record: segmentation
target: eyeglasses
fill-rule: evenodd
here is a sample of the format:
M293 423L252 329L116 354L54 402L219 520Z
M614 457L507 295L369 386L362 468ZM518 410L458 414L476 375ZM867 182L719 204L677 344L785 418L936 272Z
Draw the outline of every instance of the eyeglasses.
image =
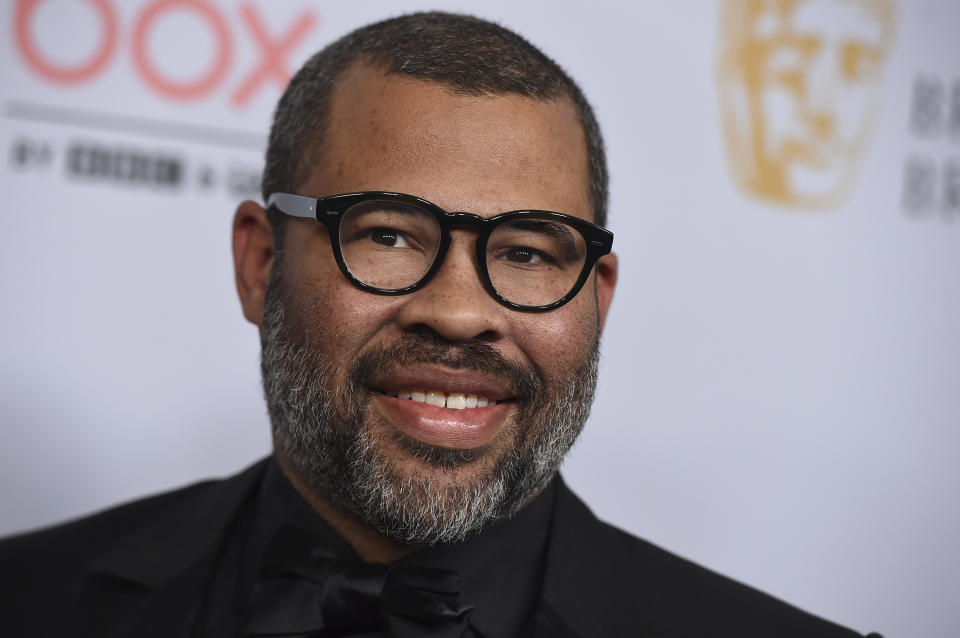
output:
M439 270L450 245L452 229L462 227L476 231L476 266L484 287L495 300L512 309L524 311L547 311L567 303L580 291L597 260L611 251L614 234L602 227L573 216L550 211L530 210L507 212L488 218L465 212L449 213L432 203L411 195L373 191L316 198L286 193L272 193L267 200L267 205L289 216L314 219L324 224L330 236L335 259L346 278L363 290L380 295L399 295L411 293L425 286Z

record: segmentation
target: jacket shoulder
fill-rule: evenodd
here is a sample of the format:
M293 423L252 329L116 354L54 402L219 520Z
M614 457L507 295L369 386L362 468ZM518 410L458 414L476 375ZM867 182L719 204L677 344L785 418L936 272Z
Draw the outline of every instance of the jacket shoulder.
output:
M120 505L87 517L0 541L0 615L4 620L5 635L52 635L100 636L138 605L178 576L191 577L192 569L209 557L235 515L257 484L266 464L265 460L230 478L203 482Z
M665 636L707 637L856 638L859 634L806 612L746 585L708 569L597 519L582 501L562 485L557 506L556 530L548 581L556 608L567 610L569 619L578 618L578 631L584 635Z
M16 581L25 582L19 577L26 577L26 582L37 585L47 580L46 587L66 583L70 575L83 569L94 559L111 548L120 540L151 520L176 507L181 503L219 483L211 480L197 483L170 491L114 506L102 511L60 524L0 539L0 586L3 590Z

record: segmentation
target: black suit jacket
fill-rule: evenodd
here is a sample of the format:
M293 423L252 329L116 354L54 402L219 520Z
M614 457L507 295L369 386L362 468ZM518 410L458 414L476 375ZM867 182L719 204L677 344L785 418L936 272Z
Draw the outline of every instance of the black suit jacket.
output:
M260 463L231 478L208 482L127 504L75 522L0 541L0 633L9 638L36 636L171 638L187 637L218 545L243 504L258 486L266 464ZM762 593L714 573L599 521L558 477L558 492L542 590L534 624L534 638L611 637L680 638L854 638L859 635L810 615Z

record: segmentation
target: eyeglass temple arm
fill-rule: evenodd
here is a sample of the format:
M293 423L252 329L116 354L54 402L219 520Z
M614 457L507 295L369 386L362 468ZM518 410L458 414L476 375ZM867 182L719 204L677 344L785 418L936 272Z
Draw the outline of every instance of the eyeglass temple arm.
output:
M266 204L268 208L272 206L287 215L297 217L312 219L317 219L316 208L316 199L311 197L300 195L285 193L274 193L269 196Z

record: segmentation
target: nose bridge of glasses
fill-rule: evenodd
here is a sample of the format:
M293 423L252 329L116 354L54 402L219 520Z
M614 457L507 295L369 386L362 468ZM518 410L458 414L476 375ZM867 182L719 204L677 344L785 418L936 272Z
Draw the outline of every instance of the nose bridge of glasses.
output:
M487 227L488 220L481 216L473 213L465 212L444 212L443 218L447 233L450 238L450 246L454 243L451 231L458 229L468 229L477 233L476 244L478 251L484 236L484 232ZM483 280L482 268L484 264L479 261L474 265L478 275ZM444 254L443 261L447 261ZM481 259L478 253L477 260ZM437 258L442 258L439 254Z
M477 214L466 212L449 212L445 214L446 225L451 230L457 228L468 228L480 233L483 231L487 224L488 220Z
M473 213L463 212L444 212L443 220L449 240L447 254L438 254L437 259L444 263L449 260L449 249L453 248L456 243L451 231L461 229L471 230L477 233L476 244L479 248L483 236L487 220L480 216ZM477 275L482 280L484 276L482 272L483 264L478 261L472 265ZM470 260L473 261L473 255Z

